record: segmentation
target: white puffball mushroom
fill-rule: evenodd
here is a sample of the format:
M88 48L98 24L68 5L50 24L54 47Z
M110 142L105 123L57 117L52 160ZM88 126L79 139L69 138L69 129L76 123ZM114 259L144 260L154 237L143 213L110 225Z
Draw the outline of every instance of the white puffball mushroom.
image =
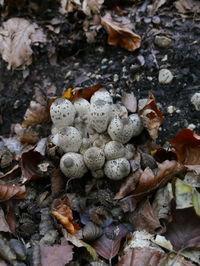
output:
M124 157L125 153L125 148L123 144L117 141L111 141L109 142L105 145L104 151L105 155L105 156L107 160L111 160L119 158Z
M111 121L108 127L108 133L110 136L112 140L118 141L124 144L126 143L132 138L134 130L134 126L130 118L126 118L120 119L118 115L111 120Z
M105 89L99 89L99 90L95 92L92 96L90 100L91 105L92 104L97 100L104 100L106 103L111 104L113 103L113 101L112 97L109 92Z
M128 117L130 118L132 122L134 127L133 136L134 137L138 136L139 135L140 135L144 128L143 125L142 120L138 114L132 114Z
M70 152L63 155L60 161L60 168L64 175L69 178L80 178L88 171L86 166L85 165L82 155L77 153Z
M85 151L85 152L83 156L84 157L84 161L86 165L89 169L93 171L102 168L105 162L105 158L103 150L99 148L95 147L92 147Z
M104 173L103 169L99 169L97 170L91 171L92 176L97 179L99 179L103 177L104 177Z
M62 128L53 138L53 143L59 147L65 152L78 152L80 148L82 143L82 139L81 135L78 130L74 127L73 127L69 126L71 127Z
M101 133L107 130L108 124L110 120L111 110L111 104L107 103L105 100L99 99L91 103L90 112L90 117L89 122L90 120L90 125L99 133Z
M73 124L75 116L76 111L73 105L69 100L61 98L57 98L51 105L50 110L50 115L53 123L57 128L61 128L69 126Z
M108 160L105 164L104 171L106 176L110 179L115 180L119 180L125 178L123 177L127 177L130 172L130 165L129 161L125 158L117 158L119 159L112 160Z
M117 104L113 104L112 107L112 118L114 118L117 114L120 118L124 118L128 117L128 112L125 106L123 105L121 104L123 103L115 103Z
M125 147L125 158L128 160L134 159L133 158L135 154L136 150L133 144L126 144Z
M78 98L74 103L74 106L78 116L84 116L89 114L90 110L90 104L86 99L82 98Z

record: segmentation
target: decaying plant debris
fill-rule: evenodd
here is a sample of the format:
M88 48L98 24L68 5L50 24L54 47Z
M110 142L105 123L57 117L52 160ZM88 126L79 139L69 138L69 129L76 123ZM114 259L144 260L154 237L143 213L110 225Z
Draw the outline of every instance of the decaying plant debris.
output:
M200 165L199 161L200 149L200 139L197 122L195 134L192 126L167 128L172 117L179 114L178 109L160 100L160 90L155 90L155 78L150 75L156 71L157 78L159 70L169 67L173 54L166 51L176 41L177 35L172 36L160 27L159 14L163 20L170 9L183 19L190 17L195 21L195 16L200 11L193 0L175 1L171 7L168 1L147 1L135 3L131 1L76 0L62 1L40 5L35 1L0 1L3 21L0 31L0 51L5 72L16 78L10 83L27 88L27 97L24 103L19 90L14 108L24 108L17 122L12 120L9 135L0 137L0 264L5 265L106 265L195 265L199 265L200 197ZM110 61L103 57L101 65L104 80L96 78L101 72L87 74L90 69L96 70L96 60L90 68L90 56L85 59L84 71L79 64L74 65L75 59L80 58L85 48L77 45L83 40L101 56L103 46L114 54ZM161 36L160 41L165 40L165 33L171 41L168 47L157 42L147 45L152 36ZM44 65L50 67L49 77L45 76L42 68L35 70L43 61L43 54L46 60ZM172 84L178 84L179 74L172 70L174 76ZM170 84L166 85L160 84L162 91L173 90ZM144 73L148 73L148 83L143 83ZM73 56L66 55L61 58L69 48ZM172 21L181 28L183 22L177 21ZM120 61L128 67L116 66ZM29 16L20 16L26 11L30 12ZM118 58L118 50L123 56L123 60ZM144 23L147 31L138 25ZM187 73L187 69L182 72L182 77ZM196 84L194 72L192 82ZM73 165L81 167L72 170ZM196 42L193 42L192 47L196 48ZM194 113L198 115L198 111L193 108ZM12 69L12 75L6 68ZM52 7L56 8L52 14Z

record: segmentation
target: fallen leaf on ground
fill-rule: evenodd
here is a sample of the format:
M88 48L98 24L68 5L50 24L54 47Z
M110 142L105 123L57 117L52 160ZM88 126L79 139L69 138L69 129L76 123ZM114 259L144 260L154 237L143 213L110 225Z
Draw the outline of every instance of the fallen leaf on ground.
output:
M32 149L27 152L22 153L21 158L20 164L22 172L21 180L23 184L24 183L30 180L40 178L40 176L38 166L42 161L43 157L39 152L34 150L35 149Z
M200 218L195 212L193 208L177 209L176 210L175 204L173 201L172 204L171 210L172 216L172 222L167 225L167 230L165 234L164 232L164 235L172 244L175 250L179 250L187 248L200 248Z
M62 231L64 236L66 240L71 242L74 246L79 247L85 247L93 259L94 260L98 259L97 258L97 254L94 248L90 245L81 240L77 237L76 236L69 233L65 230L63 229Z
M134 113L135 111L136 113L137 107L137 101L135 95L132 93L130 93L122 92L122 96L121 100L123 104L126 108L129 111Z
M30 65L32 62L32 54L33 52L31 46L38 42L42 43L46 43L46 37L43 32L38 26L37 24L33 23L31 24L28 20L21 18L11 18L3 23L0 29L0 54L2 54L2 58L8 63L8 69L14 69L21 66Z
M200 165L200 136L196 134L192 131L190 129L186 129L186 128L177 133L175 137L175 138L168 140L168 141L172 146L174 148L178 158L178 161L186 165Z
M137 230L146 230L147 232L154 233L163 233L165 230L165 228L161 226L159 219L154 212L154 211L149 201L150 200L146 200L139 208L132 213L130 213L130 221L133 225L133 227Z
M102 6L104 2L104 0L84 0L82 4L82 10L87 16L91 16L93 14L97 14L99 13Z
M151 16L155 14L160 7L165 4L168 0L155 0L154 2L153 0L153 5L150 6L150 14Z
M124 256L122 256L120 260L117 264L117 266L128 266L126 265L132 266L136 266L140 265L144 266L155 265L161 265L159 264L160 260L166 255L163 253L162 253L155 249L144 247L145 248L140 248L130 249L126 252Z
M178 0L174 2L176 9L181 13L185 14L186 13L200 13L200 2L195 0Z
M69 199L65 196L64 197L60 199L56 199L53 204L53 208L50 212L64 227L70 234L74 234L80 229L78 225L73 220L73 216Z
M108 44L116 46L119 46L129 51L134 51L140 47L141 45L141 37L133 32L133 31L129 28L131 24L129 20L129 24L128 24L126 19L126 25L114 21L111 16L110 13L108 13L103 17L101 19L101 24L107 29L108 33Z
M144 127L146 128L149 134L154 141L158 136L158 132L159 128L163 121L163 116L161 111L157 108L157 103L156 105L155 99L152 93L149 93L148 98L146 102L142 108L140 108L139 113L142 119Z
M73 250L72 252L73 246L69 245L70 244L67 244L63 245L45 246L40 246L41 261L42 265L43 266L47 266L45 265L52 266L62 266L68 263L72 260L73 256Z
M5 218L5 216L4 212L2 208L0 208L0 232L11 232L11 231L7 222Z
M38 124L50 121L50 117L49 108L46 106L42 106L41 104L31 100L30 105L26 112L24 116L24 120L22 123L22 127L27 127L36 124Z
M120 248L122 238L124 238L128 232L127 228L123 225L121 224L117 226L109 226L106 231L106 235L105 232L101 237L94 241L92 245L99 255L108 260L111 259L117 255ZM109 239L107 236L108 234L112 236Z
M170 180L177 174L182 172L186 169L185 168L182 164L180 164L176 161L169 161L167 160L162 163L158 165L158 169L156 174L154 174L152 170L148 167L144 170L139 180L139 182L135 189L133 193L134 196L143 196L152 191L160 186L165 184Z
M4 185L0 184L0 202L8 200L12 198L15 199L24 199L25 195L25 186L15 185L16 186Z
M10 200L5 203L6 206L5 213L6 220L12 233L14 233L15 235L16 223L17 223L16 218L15 208L14 201Z
M61 6L59 10L61 13L62 14L67 14L76 10L79 10L80 6L81 8L81 4L80 0L60 0L60 2Z
M179 209L183 209L187 208L192 207L192 196L193 188L189 185L183 181L181 179L177 178L175 184L175 192L176 208Z
M174 151L170 151L166 150L163 148L159 148L159 149L152 151L151 150L151 154L157 162L161 163L165 161L166 160L177 160L177 157L175 152Z

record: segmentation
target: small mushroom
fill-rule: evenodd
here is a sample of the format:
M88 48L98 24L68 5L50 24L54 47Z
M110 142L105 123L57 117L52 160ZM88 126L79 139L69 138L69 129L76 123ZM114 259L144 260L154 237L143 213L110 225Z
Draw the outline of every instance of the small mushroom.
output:
M92 95L92 96L90 100L91 105L92 104L96 102L96 100L102 100L109 104L112 104L113 102L112 96L110 94L106 89L101 89L97 91Z
M105 146L104 150L105 156L107 160L112 160L126 156L125 155L125 148L123 144L117 141L112 141L108 142Z
M110 179L114 180L118 180L122 179L127 176L130 172L130 165L129 161L125 158L117 158L119 159L112 160L108 160L105 164L104 171L106 176Z
M128 112L125 106L123 105L121 104L123 103L115 103L117 104L113 104L112 107L112 118L114 118L117 114L120 118L124 118L128 117Z
M70 127L60 129L59 133L53 136L53 138L52 142L60 148L65 152L78 152L80 148L82 143L82 139L81 135L78 130L74 127Z
M128 160L134 159L133 158L135 154L136 150L133 144L126 144L125 149L125 158Z
M112 140L118 141L124 144L126 143L132 138L134 130L134 126L130 118L126 118L120 119L118 115L111 120L111 121L108 127L108 133L110 136Z
M133 136L134 137L138 136L139 135L140 135L144 128L143 125L142 121L139 115L137 114L132 114L128 117L130 118L132 122L134 127Z
M99 133L105 132L107 130L108 124L110 120L111 110L111 104L106 102L107 101L100 99L98 99L92 103L91 104L90 113L90 117L89 121L91 126Z
M83 156L84 156L84 161L86 165L89 169L93 171L99 169L101 169L103 167L105 160L105 158L103 150L99 148L95 147L92 147L87 150L86 151Z
M60 161L60 168L64 175L69 178L81 178L87 172L87 168L85 165L82 155L77 153L70 152L63 155Z
M58 98L51 104L50 111L51 118L54 124L57 128L63 128L72 125L74 121L76 111L73 105L69 100L61 98Z

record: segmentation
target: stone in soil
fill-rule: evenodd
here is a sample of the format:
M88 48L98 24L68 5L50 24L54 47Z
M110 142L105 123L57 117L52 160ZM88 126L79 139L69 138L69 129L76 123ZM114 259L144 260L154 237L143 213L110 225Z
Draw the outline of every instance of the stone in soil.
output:
M168 84L172 81L173 77L173 76L170 70L166 69L161 69L159 72L159 78L158 76L159 83L164 84Z
M171 45L172 41L170 38L163 36L156 36L154 41L157 46L161 48L167 48Z

